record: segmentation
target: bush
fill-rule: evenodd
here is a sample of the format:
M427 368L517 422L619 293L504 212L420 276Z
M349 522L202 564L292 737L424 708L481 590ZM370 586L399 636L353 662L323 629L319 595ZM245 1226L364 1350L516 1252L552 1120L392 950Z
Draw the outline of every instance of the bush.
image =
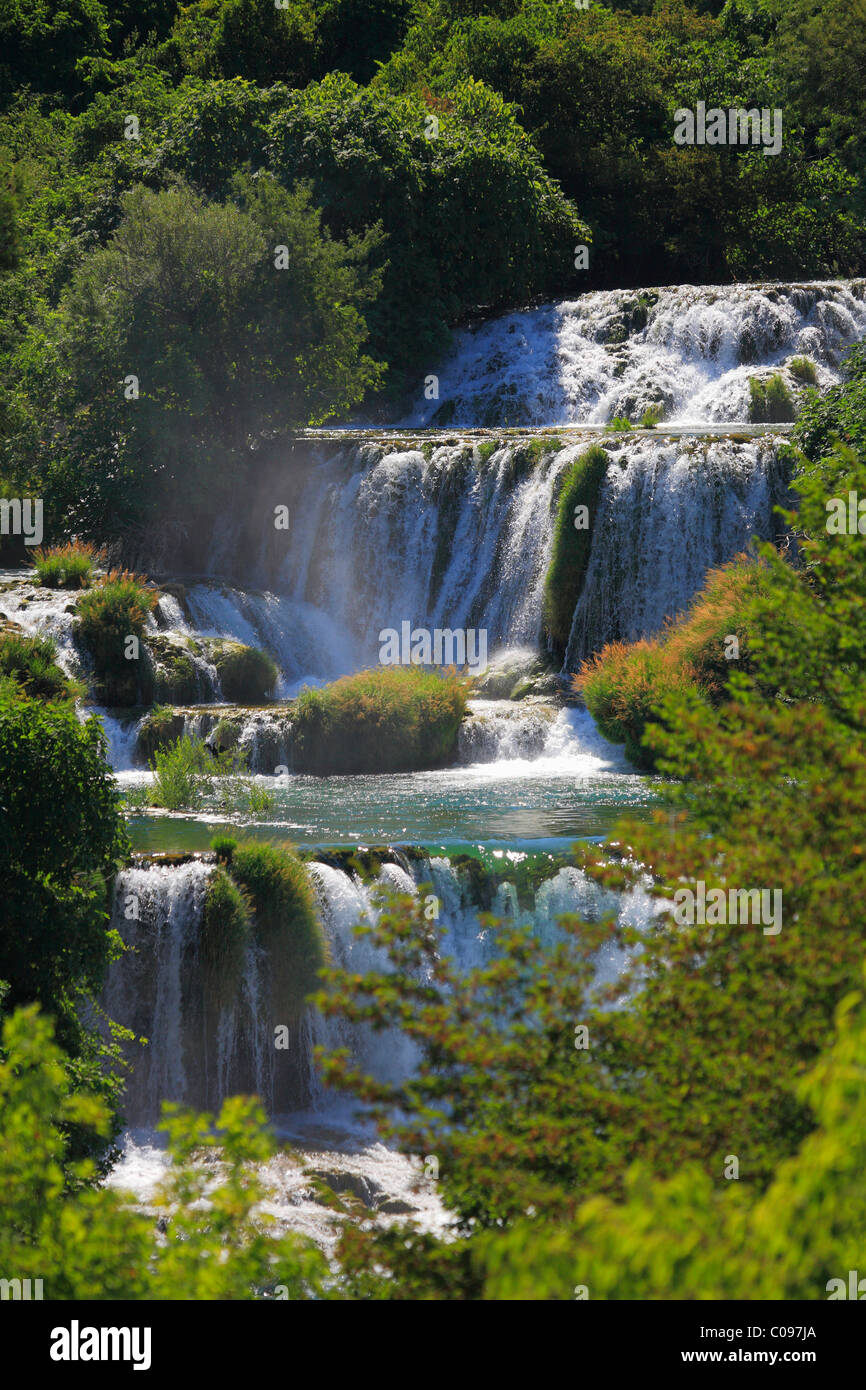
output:
M605 427L606 431L614 432L619 431L628 431L632 429L631 421L627 417L621 416L614 416Z
M162 1219L141 1212L133 1196L93 1184L93 1172L77 1165L74 1186L64 1187L64 1172L71 1168L69 1126L75 1120L87 1131L91 1148L104 1141L111 1119L97 1094L75 1095L64 1072L50 1022L33 1009L18 1009L4 1022L0 1056L0 1268L21 1279L45 1277L45 1295L58 1300L220 1300L257 1299L281 1285L292 1299L324 1297L328 1265L311 1241L293 1233L281 1234L263 1221L262 1204L272 1195L261 1176L276 1147L260 1103L250 1098L226 1099L218 1116L194 1114L177 1105L165 1104L160 1129L167 1134L171 1164L153 1199Z
M570 466L564 477L558 502L551 559L545 582L543 614L544 627L551 645L558 654L564 654L568 642L574 610L580 595L590 555L592 527L609 460L606 451L594 444ZM586 529L576 529L576 506L587 506L591 525Z
M691 672L679 670L665 660L661 644L656 641L640 641L633 644L611 643L584 663L574 679L575 688L580 691L603 736L614 743L624 744L627 757L638 767L651 771L654 765L652 754L641 745L645 727L664 697L674 692L681 694L693 686Z
M201 805L205 796L213 791L214 778L230 777L243 767L246 754L231 752L214 755L200 739L183 736L166 747L156 749L150 764L156 775L153 784L148 790L148 800L151 805L173 810L196 809Z
M221 1006L229 1002L235 994L243 975L247 948L251 936L250 904L244 893L223 868L217 867L211 875L206 890L202 910L199 940L202 960L208 980L211 997Z
M320 775L405 771L441 767L456 758L458 728L467 707L466 682L455 676L442 676L412 668L384 667L347 676L322 689L302 689L296 704L294 726L294 768Z
M751 423L780 423L794 421L796 413L794 403L782 373L775 373L765 381L755 377L750 378L749 383L750 396L748 418Z
M805 385L815 385L817 381L816 366L810 358L803 356L797 356L787 364L789 372L796 380Z
M94 567L104 558L101 552L90 546L77 542L70 542L65 545L39 549L34 552L33 561L38 581L43 587L76 589L88 586L93 580Z
M313 895L305 866L287 849L259 843L237 845L231 852L230 870L232 877L248 894L253 906L256 938L268 954L268 968L272 982L272 998L277 1017L283 1009L292 1019L300 1014L305 997L316 987L318 971L326 964L325 938L316 914Z
M147 702L140 697L149 694L150 676L149 664L140 657L136 660L127 658L127 638L134 637L143 640L147 618L158 602L158 593L147 586L143 578L127 571L111 571L104 579L78 599L75 631L77 639L94 661L95 693L100 702L112 705L125 705Z
M0 681L0 878L3 900L0 912L0 980L8 982L8 1007L37 1003L55 1018L58 1038L69 1057L69 1073L74 1087L89 1085L116 1107L121 1088L116 1053L86 1021L103 985L109 963L120 955L120 938L108 929L109 883L130 850L114 782L105 757L105 734L96 717L81 723L71 703L48 703L22 696L11 681ZM74 1149L80 1154L89 1149L92 1141L76 1131ZM104 1143L89 1151L100 1154Z
M30 636L11 630L0 632L0 677L12 678L26 695L44 700L65 700L77 698L82 692L81 684L68 678L56 661L56 643L49 637L36 635Z
M687 613L672 622L659 639L628 644L612 643L584 663L574 679L574 688L581 693L602 734L613 743L624 743L629 759L646 770L654 767L654 756L642 743L645 727L664 697L693 690L717 704L726 693L731 672L750 673L749 636L754 627L750 606L767 592L769 580L766 568L743 555L711 572ZM730 637L737 638L737 655L727 655Z
M258 649L224 639L219 639L208 644L210 657L216 669L223 695L228 700L235 703L256 704L272 696L279 673L276 665L268 654Z

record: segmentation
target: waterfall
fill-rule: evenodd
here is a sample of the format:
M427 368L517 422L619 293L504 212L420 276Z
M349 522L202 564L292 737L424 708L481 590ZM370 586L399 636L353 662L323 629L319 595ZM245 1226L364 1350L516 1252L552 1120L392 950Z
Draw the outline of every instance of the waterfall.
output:
M600 291L567 301L497 318L460 334L451 357L438 368L438 400L420 402L400 424L400 428L533 426L560 424L602 425L617 415L639 420L648 407L663 405L669 423L697 425L747 420L748 377L767 368L781 369L792 384L786 365L794 356L807 355L816 363L818 385L825 387L837 380L840 357L847 346L866 335L866 280L786 285L681 286L658 289Z
M313 1046L348 1047L360 1067L382 1080L398 1081L411 1074L419 1059L416 1046L399 1031L380 1032L308 1010L290 1029L290 1048L278 1052L274 1045L274 1019L267 995L268 960L260 948L250 944L235 996L216 1002L200 959L200 920L212 865L196 859L179 865L151 865L126 869L116 877L112 923L129 949L110 969L102 1000L106 1014L148 1041L123 1044L132 1069L122 1110L131 1126L153 1124L165 1099L213 1111L228 1094L257 1093L271 1114L307 1107L321 1108L328 1100L313 1061ZM523 905L507 871L494 873L477 864L474 872L444 856L408 858L394 851L394 862L384 863L375 881L363 883L356 874L320 861L307 865L333 964L356 974L389 969L387 954L353 930L362 918L377 921L376 886L417 896L422 890L438 899L438 921L443 930L442 949L462 972L487 963L496 953L495 935L478 924L479 909L529 926L545 947L564 939L556 925L556 917L573 912L591 921L611 911L623 922L646 923L653 903L642 889L620 897L593 884L582 871L571 867L553 868ZM612 980L624 964L621 953L611 945L599 955L598 980ZM514 867L526 856L512 853Z
M769 437L753 440L640 440L611 449L611 460L594 525L590 559L581 595L574 613L565 666L571 670L609 640L631 641L658 633L666 619L683 611L703 582L707 570L748 549L751 536L772 540L779 530L773 509L787 500L787 469L778 456L778 439Z
M311 472L296 508L307 539L289 550L279 580L292 599L324 611L353 639L358 659L367 665L378 660L380 630L408 621L431 628L487 628L489 646L534 643L538 640L543 584L549 558L556 483L580 446L551 447L542 453L530 439L482 449L474 442L422 442L404 447L387 442L346 444L328 452Z
M106 1013L148 1041L123 1045L132 1070L123 1107L127 1120L134 1125L154 1122L162 1099L213 1110L225 1096L242 1092L256 1092L272 1110L278 1102L302 1103L306 1096L296 1077L277 1079L273 1034L265 990L267 963L255 944L248 947L241 979L234 997L221 1004L214 999L200 957L200 928L205 892L213 866L197 861L175 866L159 865L124 870L116 878L112 923L129 949L110 969L103 997Z

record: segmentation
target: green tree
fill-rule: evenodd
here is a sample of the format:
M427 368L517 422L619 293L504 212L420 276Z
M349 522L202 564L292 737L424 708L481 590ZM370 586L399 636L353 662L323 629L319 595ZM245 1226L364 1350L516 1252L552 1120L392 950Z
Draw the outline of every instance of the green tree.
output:
M105 760L105 736L95 717L81 724L70 702L47 703L24 696L10 680L0 682L0 865L3 882L3 912L0 921L0 979L8 983L7 1007L38 1002L56 1021L58 1039L68 1055L70 1074L77 1084L97 1091L117 1104L120 1078L111 1068L117 1059L115 1051L85 1019L102 986L109 963L121 955L121 942L108 926L111 878L129 849L111 772Z
M4 1023L0 1067L0 1263L6 1278L43 1279L43 1297L56 1300L179 1299L247 1300L279 1291L279 1297L302 1298L323 1297L327 1265L320 1252L301 1237L273 1233L259 1207L269 1193L259 1174L275 1147L259 1104L246 1098L226 1101L218 1118L167 1107L164 1122L172 1164L155 1202L164 1212L165 1236L159 1240L154 1219L135 1210L131 1197L93 1185L94 1167L87 1160L73 1165L78 1182L74 1192L64 1184L71 1163L65 1134L71 1126L84 1127L99 1138L110 1131L110 1116L96 1096L72 1093L49 1022L33 1007L18 1010Z
M290 194L265 176L236 183L236 202L207 204L183 185L157 194L139 186L123 198L123 219L105 247L91 252L78 269L49 328L56 347L39 329L22 348L22 356L43 420L31 424L49 514L82 533L115 535L142 523L158 504L214 511L246 485L262 440L297 424L316 424L356 402L379 380L379 366L361 352L366 330L360 308L377 293L377 275L361 275L376 235L335 242L325 231L305 189Z

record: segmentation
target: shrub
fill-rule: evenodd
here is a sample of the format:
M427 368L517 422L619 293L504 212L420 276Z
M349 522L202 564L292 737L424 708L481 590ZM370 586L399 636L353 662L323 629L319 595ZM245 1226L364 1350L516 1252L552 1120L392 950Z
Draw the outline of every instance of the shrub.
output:
M250 907L247 897L224 869L218 866L211 876L206 889L202 910L199 941L202 961L209 983L212 998L221 1006L229 1002L236 992L243 974L247 947L251 934Z
M641 428L654 428L664 420L666 412L665 406L661 404L650 406L645 410L640 422Z
M675 691L682 692L693 685L690 671L680 670L665 660L661 644L656 641L640 641L633 644L610 643L592 658L584 662L574 680L575 688L580 691L602 734L613 743L624 744L627 757L638 767L651 771L654 764L652 754L642 747L643 730L662 699Z
M329 1269L323 1256L307 1238L269 1228L262 1219L262 1203L273 1195L262 1177L276 1146L260 1104L252 1098L227 1098L218 1116L197 1115L180 1106L165 1103L160 1129L167 1133L171 1165L153 1200L163 1220L141 1212L131 1195L93 1184L92 1174L77 1166L74 1185L63 1182L70 1167L69 1121L79 1119L93 1149L103 1141L111 1120L98 1094L74 1095L49 1020L33 1009L18 1009L4 1022L0 1055L0 1185L3 1219L0 1228L0 1268L22 1278L39 1278L51 1269L51 1296L57 1300L140 1299L148 1301L257 1299L281 1285L291 1298L322 1297Z
M246 778L231 778L220 781L218 796L218 805L220 810L251 815L258 815L271 811L277 802L273 792L251 780Z
M0 681L0 881L3 887L0 914L0 979L9 985L4 1003L10 1008L37 1003L55 1018L58 1039L67 1054L72 1087L92 1086L114 1107L122 1089L115 1047L104 1042L91 1022L108 966L120 953L120 939L108 927L109 883L129 848L114 781L105 759L105 734L95 717L82 723L70 702L47 702L24 697L11 681ZM76 1127L73 1136L75 1153L103 1154L105 1142L95 1144Z
M700 691L715 702L723 698L731 671L752 672L748 638L754 626L750 611L751 602L768 592L769 577L765 566L742 555L708 573L702 590L695 596L688 611L669 626L663 638L663 648L666 660L683 669L690 669ZM726 655L727 638L737 637L738 655L730 660Z
M233 856L234 851L237 846L237 840L233 837L225 835L219 835L212 838L210 844L211 850L215 853L217 860L226 864L230 864Z
M749 404L749 422L754 423L780 423L794 421L796 413L794 403L789 390L781 373L775 373L766 381L753 376L749 380L750 399Z
M695 690L717 704L725 695L731 671L750 672L749 635L754 626L749 606L767 592L768 576L766 568L742 555L709 573L704 585L687 612L671 623L659 639L631 644L611 643L583 664L574 681L604 736L614 743L625 743L627 756L640 767L650 769L655 765L652 753L642 746L644 730L660 701L670 694ZM736 658L727 656L729 637L737 637L738 651Z
M0 677L12 678L24 694L36 698L50 700L65 700L77 698L82 692L81 684L68 678L56 661L56 645L51 637L35 635L31 636L12 630L0 632Z
M44 587L73 589L87 587L93 580L93 569L104 557L101 552L88 545L77 542L70 542L62 546L37 549L32 556L38 582Z
M297 699L294 727L294 761L296 769L323 775L342 773L393 772L439 767L455 759L459 725L467 707L466 682L455 676L424 672L414 668L384 667L347 676L320 690L304 689Z
M545 630L553 649L562 655L567 646L574 610L582 588L590 553L592 529L577 529L575 510L578 505L586 506L592 522L609 461L607 453L599 445L592 445L570 467L564 477L558 502L551 559L545 582L543 617Z
M788 370L795 379L805 385L815 385L817 381L817 374L815 364L810 358L803 356L796 356L788 364Z
M157 591L147 587L143 578L127 571L113 571L78 599L77 606L76 638L93 659L95 676L95 693L102 703L121 705L138 703L150 684L149 667L144 661L127 659L126 644L128 636L143 638L147 619L158 601Z
M224 639L219 639L209 644L210 657L216 669L224 697L231 702L252 704L259 703L272 695L279 674L277 666L268 654L258 649Z
M200 806L205 796L212 792L214 778L230 777L244 766L245 754L232 752L214 755L200 739L183 736L166 747L156 749L150 764L156 775L148 794L150 804L171 810L194 809Z
M313 895L305 866L287 849L260 843L240 844L232 851L230 869L233 878L248 894L253 906L256 939L268 953L268 966L272 982L272 999L276 1011L287 1010L290 1017L298 1017L305 998L317 985L317 973L325 964L327 955L324 935L316 914Z
M623 416L614 416L605 427L607 431L615 432L616 431L628 431L632 429L632 425L629 419Z
M150 804L171 810L194 809L200 805L205 792L211 785L206 775L207 751L203 743L183 735L168 746L156 749L150 763L156 775L149 792Z

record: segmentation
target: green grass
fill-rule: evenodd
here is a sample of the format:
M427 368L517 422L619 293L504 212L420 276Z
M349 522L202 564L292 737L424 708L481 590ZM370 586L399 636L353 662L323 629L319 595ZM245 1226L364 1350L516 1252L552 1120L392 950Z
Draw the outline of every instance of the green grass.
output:
M657 404L649 407L645 410L640 422L640 427L647 429L654 428L664 420L666 412L664 404Z
M43 587L73 589L86 587L93 582L95 566L104 559L103 553L90 546L77 542L70 542L65 545L38 549L33 553L33 563L37 580Z
M606 432L629 431L633 428L631 421L627 417L621 416L614 416L605 427Z
M765 381L755 377L750 378L749 383L750 398L749 403L749 422L754 423L782 423L794 421L796 414L795 405L783 376L778 372Z
M444 766L456 757L457 733L466 708L467 683L455 675L441 675L399 666L362 671L318 690L304 689L297 699L293 729L295 770L321 775L407 771Z
M817 381L817 373L815 364L810 358L803 356L797 356L788 363L788 370L796 380L805 385L815 385Z
M51 701L63 701L78 698L83 689L80 683L67 677L56 661L56 645L49 636L28 635L11 630L0 632L0 676L14 680L18 687L28 696Z
M219 1007L229 1003L237 991L244 969L246 950L251 934L251 918L250 905L243 891L222 867L217 867L211 876L206 891L202 910L199 941L202 963L209 982L209 995Z
M128 657L128 638L134 637L142 641L148 616L157 604L158 592L147 586L143 578L127 571L112 571L77 600L76 639L94 660L95 692L100 702L112 705L126 705L145 702L150 692L150 667L142 645L137 659Z
M594 516L609 461L606 451L598 445L592 445L570 466L563 480L557 507L551 558L545 582L543 610L544 628L555 651L561 655L567 646L574 609L579 598L589 560ZM589 529L575 529L576 506L587 506L589 513Z
M274 1017L283 1020L296 1018L300 1014L304 1000L318 985L317 973L327 961L326 941L316 913L313 893L305 866L289 849L255 842L237 844L232 848L229 871L252 905L255 938L267 952Z

